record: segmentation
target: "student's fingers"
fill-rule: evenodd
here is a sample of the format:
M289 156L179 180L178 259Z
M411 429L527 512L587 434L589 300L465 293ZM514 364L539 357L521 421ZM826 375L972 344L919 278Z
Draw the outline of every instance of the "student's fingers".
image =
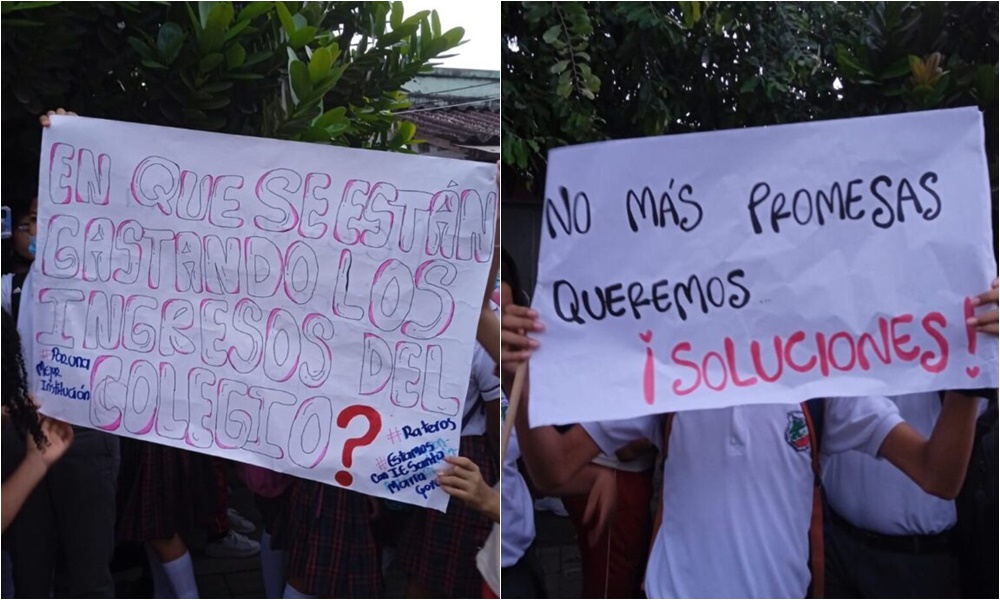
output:
M501 340L502 348L511 349L520 349L524 350L538 348L541 344L536 340L519 331L501 330Z
M998 294L1000 294L1000 290L996 286L996 280L991 288L991 289L972 298L972 302L973 306L979 306L989 304L998 304Z
M1000 335L1000 311L993 309L974 318L975 323L969 323L974 325L978 331L988 333L995 335Z
M466 479L452 475L443 475L437 477L438 485L442 487L446 487L461 491L463 493L468 497L471 495L475 488L473 484Z
M545 330L544 324L538 320L538 312L532 308L509 304L505 309L501 318L501 322L503 329L516 332L529 331L540 332Z
M460 456L446 456L444 460L450 464L462 469L479 471L479 470L476 464L466 457Z

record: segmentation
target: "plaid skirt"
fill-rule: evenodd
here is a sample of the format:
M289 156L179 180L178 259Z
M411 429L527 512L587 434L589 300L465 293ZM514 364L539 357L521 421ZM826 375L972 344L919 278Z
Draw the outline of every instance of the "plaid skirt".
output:
M445 514L429 509L418 509L402 538L398 557L405 573L434 597L479 598L482 592L482 578L476 566L476 555L487 539L493 524L490 518L452 498ZM498 474L489 447L488 436L461 436L460 441L460 455L468 458L478 465L484 480L491 486L497 482Z
M299 590L312 596L339 598L376 598L381 596L382 586L380 563L370 522L369 497L348 490L307 480L299 479L282 495L288 498L286 518L283 523L278 523L271 547L287 549L287 574L290 579L297 579L304 588Z
M119 510L117 532L119 540L125 542L140 542L171 538L174 534L209 523L215 508L216 485L210 456L143 441L121 437L121 469L119 474L118 501Z

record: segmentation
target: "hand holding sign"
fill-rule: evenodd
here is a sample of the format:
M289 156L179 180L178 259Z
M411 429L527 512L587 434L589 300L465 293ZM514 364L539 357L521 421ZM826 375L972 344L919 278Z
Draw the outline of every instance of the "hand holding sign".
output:
M967 323L978 331L995 335L1000 334L1000 326L998 326L998 320L1000 320L1000 312L997 308L998 300L998 284L1000 280L994 278L990 290L982 293L972 298L971 303L973 308L993 305L992 309L986 312L967 319Z

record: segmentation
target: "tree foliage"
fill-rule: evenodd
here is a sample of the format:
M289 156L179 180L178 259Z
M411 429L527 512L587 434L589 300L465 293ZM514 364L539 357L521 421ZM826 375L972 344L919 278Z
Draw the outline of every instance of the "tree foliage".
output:
M410 106L400 87L460 43L465 32L460 27L442 32L437 12L425 10L406 17L402 2L4 2L2 6L3 46L2 75L5 148L31 153L37 146L37 116L45 110L62 106L88 116L222 132L388 150L403 150L415 134L415 126L394 116L394 111Z
M548 148L591 141L972 105L984 110L991 178L996 191L998 10L996 3L924 2L849 3L623 2L518 2L503 4L504 65L503 84L503 159L529 186L541 184Z

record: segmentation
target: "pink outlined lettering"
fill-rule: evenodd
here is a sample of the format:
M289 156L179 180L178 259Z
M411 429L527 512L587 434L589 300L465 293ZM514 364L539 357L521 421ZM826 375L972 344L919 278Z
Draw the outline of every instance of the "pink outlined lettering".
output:
M101 218L94 218L87 222L84 232L85 242L83 256L83 279L90 282L97 281L108 282L111 277L115 227L111 219Z
M443 370L443 359L441 346L430 344L427 348L427 355L424 392L421 398L421 405L424 410L449 416L454 416L459 413L460 401L458 397L442 396L441 391L441 377Z
M333 411L331 402L328 398L321 396L315 396L308 399L301 404L292 422L288 443L288 454L291 461L302 468L313 469L322 462L328 450L333 424Z
M228 361L237 372L247 374L258 368L263 357L264 351L264 313L257 303L248 298L243 298L236 303L233 316L233 329L242 334L249 340L250 351L249 356L244 357L235 345L231 346L227 353ZM249 344L245 341L241 346L245 347Z
M103 205L107 205L109 201L111 174L111 161L108 154L99 154L96 158L91 150L82 147L78 153L78 163L76 183L76 202ZM82 188L86 190L85 195L81 195Z
M164 215L172 214L172 205L180 189L181 170L178 164L163 157L155 156L149 156L138 164L133 173L130 186L131 197L140 205L146 207L155 207Z
M175 251L176 263L174 288L179 293L189 292L200 293L204 290L204 284L202 272L203 259L202 254L202 241L198 234L188 231L177 232L175 239Z
M465 190L461 196L459 207L457 246L456 255L458 260L473 260L482 263L491 261L494 243L496 216L496 193L490 192L487 196L484 208L482 197L474 190Z
M445 258L452 258L455 252L457 228L457 223L459 195L453 191L445 190L435 193L431 201L429 220L425 245L425 252L427 256L439 255Z
M199 181L198 175L190 171L182 171L180 178L180 189L178 193L176 213L179 218L192 221L201 222L207 218L215 183L211 175L206 175ZM199 200L195 211L192 211L195 196Z
M372 187L360 220L363 225L359 240L361 244L373 248L381 248L387 246L393 227L395 215L391 207L398 196L398 192L393 185L383 182L378 182Z
M72 278L76 276L81 266L80 255L82 251L78 244L83 241L79 239L80 225L78 218L68 215L57 215L50 217L47 227L47 233L41 256L42 272L47 276L55 278ZM65 231L70 235L64 236Z
M360 306L353 305L348 303L348 297L350 293L350 273L352 262L352 256L349 249L343 249L341 253L332 303L332 312L339 317L357 321L362 319L365 313L364 309Z
M423 373L420 365L414 365L411 360L420 358L423 353L421 346L415 342L401 341L396 343L390 399L394 405L406 408L415 407L420 400L423 386Z
M188 391L190 422L184 438L186 443L192 447L205 449L210 447L215 439L211 429L205 425L205 421L213 418L216 394L215 389L216 377L210 370L196 366L188 372ZM210 395L206 395L206 390L210 391Z
M203 237L205 270L205 291L214 295L239 294L241 290L239 273L243 254L239 238L235 237L226 238L225 247L219 237L214 235L207 235Z
M282 410L286 407L294 408L298 399L292 394L279 390L255 386L249 388L249 394L251 398L257 401L262 408L259 414L259 423L254 429L254 433L249 441L244 445L243 449L271 457L279 460L285 457L285 452L281 445L272 441L270 422L273 411Z
M303 194L302 214L299 220L298 232L301 237L316 239L320 239L326 234L328 227L322 220L312 220L313 215L320 217L325 216L329 210L329 199L318 195L318 190L328 190L332 184L332 180L329 175L320 173L310 173L306 176Z
M184 355L190 355L196 352L195 344L189 336L184 333L193 329L195 318L195 312L193 304L185 299L168 299L162 305L159 341L159 353L166 357L172 356L176 353Z
M452 284L456 280L458 272L457 267L452 263L438 259L433 259L423 262L417 269L414 280L416 290L430 292L437 297L440 307L435 317L426 325L422 325L412 320L407 320L402 324L401 331L404 335L417 339L432 339L441 335L449 328L454 316L455 300L446 287Z
M105 350L116 350L120 347L124 315L124 296L117 294L112 295L109 303L106 293L94 290L89 295L83 348L88 349L101 348Z
M343 245L356 245L361 237L361 231L353 227L351 223L360 221L367 199L368 194L371 188L369 182L361 180L349 180L345 186L341 201L337 211L333 232L334 238ZM360 204L356 199L359 195L365 198Z
M392 360L393 356L390 347L382 338L370 333L364 333L363 358L359 394L364 395L373 395L379 393L390 381L393 368Z
M238 198L228 196L231 189L242 189L244 182L244 177L236 175L223 175L216 178L213 185L209 209L209 222L217 227L232 228L241 228L245 224L243 219L232 214L239 214L241 206Z
M291 378L297 370L302 348L301 343L300 331L296 321L288 311L276 308L271 311L268 318L265 333L265 340L263 364L265 376L276 382L284 382ZM284 345L285 352L280 352L279 345Z
M159 400L160 404L157 415L156 424L156 434L167 439L182 440L186 437L190 415L190 403L182 399L177 395L177 380L175 367L168 362L160 362L159 367Z
M46 315L41 306L38 306L35 323L41 322L51 322L52 326L50 330L36 332L36 340L39 344L66 348L70 349L75 348L76 341L74 337L68 334L66 330L68 305L84 301L84 293L77 289L42 288L39 292L38 301L39 305L53 305ZM45 318L51 315L51 319Z
M269 298L275 295L282 281L283 262L280 250L272 241L263 237L251 236L244 239L245 253L245 262L247 274L247 293L251 296L259 298Z
M159 289L161 282L161 273L163 258L164 254L169 254L169 250L164 253L164 246L173 247L176 243L176 233L171 230L150 229L146 228L143 234L143 240L149 240L148 246L150 259L147 268L147 284L150 289Z
M143 227L137 221L127 220L119 224L115 237L115 251L119 258L124 251L128 256L128 261L116 260L115 265L126 261L128 265L127 271L121 268L115 269L113 278L116 282L124 284L132 284L138 281L140 270L143 263L143 242L144 234ZM127 247L132 245L133 249Z
M255 401L250 398L248 388L245 383L226 379L220 379L218 387L218 410L216 415L215 440L218 447L225 449L233 449L242 448L250 438L254 423L250 407ZM255 412L260 413L259 405Z
M143 308L149 309L155 314L159 304L155 298L141 295L131 295L126 298L125 305L122 341L124 348L136 352L147 353L151 352L156 348L157 340L157 328L149 323L153 320L139 315L139 310Z
M332 350L328 342L333 339L335 332L333 323L324 315L317 313L310 313L303 321L302 330L304 339L317 349L319 353L309 353L318 355L320 359L319 366L316 370L311 369L313 362L309 356L305 356L299 369L299 380L308 387L316 388L324 384L332 373Z
M101 355L95 361L90 376L90 389L92 390L89 413L90 423L100 430L115 432L121 425L124 415L126 388L120 381L123 365L121 357L110 355ZM109 370L113 375L104 373Z
M283 283L286 296L296 304L301 305L310 301L315 292L319 275L319 262L315 252L312 248L301 240L297 240L288 247L285 254L284 263Z
M253 220L255 226L259 229L270 232L285 232L293 230L299 222L299 216L295 208L295 201L302 184L302 178L300 174L290 169L279 168L270 170L259 178L255 187L255 195L259 202L265 206L280 214L280 218L274 219L266 215L257 215Z
M393 331L399 328L405 320L411 309L414 295L413 274L404 263L396 259L389 259L382 263L374 275L371 294L368 309L369 320L374 326L383 331Z
M69 204L72 199L73 191L69 181L73 174L73 166L71 162L75 155L75 148L69 144L61 143L55 143L50 147L49 158L48 183L49 200L53 204L62 205ZM58 165L60 172L54 172Z
M402 216L400 220L400 227L398 245L399 250L408 254L414 247L415 242L426 237L429 214L434 195L424 191L408 190L398 190L396 199L391 202L392 206L401 208Z
M158 406L159 391L157 370L152 364L144 360L135 360L130 367L126 396L125 415L123 423L126 431L136 435L144 435L153 429L156 418Z
M225 340L227 333L227 328L225 322L219 320L219 313L227 314L229 306L225 300L207 299L202 299L199 308L201 326L199 332L202 338L201 349L202 360L205 364L217 367L224 365L227 359L228 354L227 350L218 348L217 343Z

